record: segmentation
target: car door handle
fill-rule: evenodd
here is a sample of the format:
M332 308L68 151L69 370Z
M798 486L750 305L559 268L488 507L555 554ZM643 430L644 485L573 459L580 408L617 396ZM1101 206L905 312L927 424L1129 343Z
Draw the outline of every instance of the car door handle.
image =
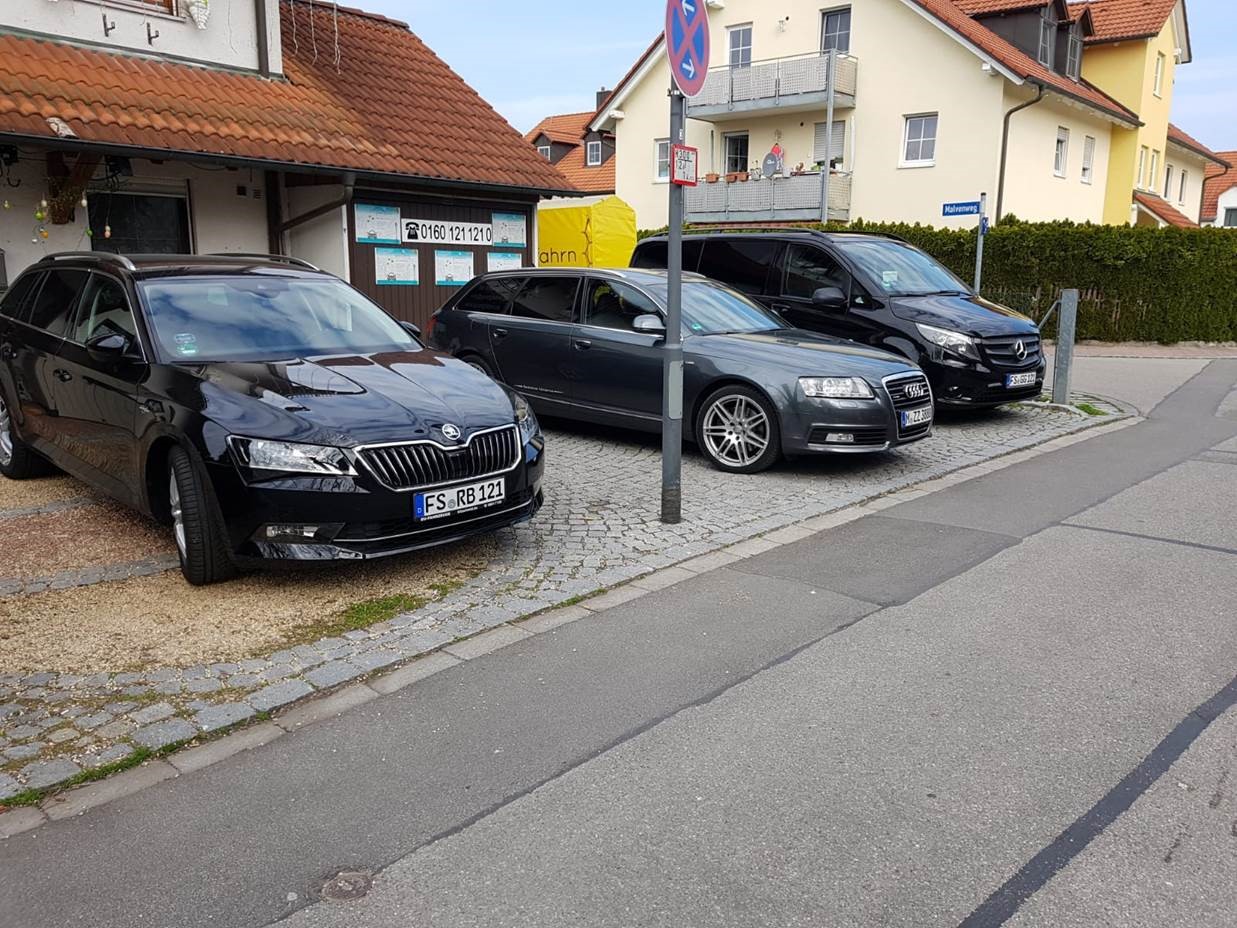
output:
M69 382L73 379L73 375L68 371L61 369L55 369L53 374L59 382L65 383Z
M492 330L495 337L500 338L504 338L509 335L509 331L505 328L496 328Z
M583 351L591 349L593 343L589 340L581 339L572 340L576 350Z
M770 307L773 311L781 313L791 311L794 307L788 304L782 303L773 303Z
M16 353L13 347L10 344L6 344L0 347L0 360L10 360L15 357Z

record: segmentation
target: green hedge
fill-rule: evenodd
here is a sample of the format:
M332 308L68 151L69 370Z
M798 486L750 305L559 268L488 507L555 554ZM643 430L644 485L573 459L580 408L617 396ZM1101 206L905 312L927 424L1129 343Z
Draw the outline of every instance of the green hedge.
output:
M1081 290L1078 330L1079 339L1173 343L1181 341L1237 341L1237 232L1220 229L1159 229L1049 223L1025 223L1009 218L991 229L985 245L983 295L1041 320L1064 287ZM858 219L849 229L896 234L931 254L968 282L974 278L975 231L955 231L920 225L868 223ZM1045 331L1054 335L1055 321Z

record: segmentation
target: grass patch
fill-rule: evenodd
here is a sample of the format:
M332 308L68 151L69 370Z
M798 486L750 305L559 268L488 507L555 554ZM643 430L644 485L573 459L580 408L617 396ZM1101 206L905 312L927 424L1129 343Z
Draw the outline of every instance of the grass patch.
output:
M0 809L36 805L46 796L99 780L139 765L155 756L161 756L166 752L162 751L157 753L138 745L130 755L112 763L82 771L65 781L47 789L28 789L0 803Z
M1101 409L1090 403L1083 402L1076 404L1076 408L1087 415L1094 417L1102 417L1110 414L1106 411Z

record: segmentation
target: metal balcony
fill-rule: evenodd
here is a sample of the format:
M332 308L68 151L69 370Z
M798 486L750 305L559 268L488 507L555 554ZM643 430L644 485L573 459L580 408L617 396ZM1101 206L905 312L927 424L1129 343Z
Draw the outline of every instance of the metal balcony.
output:
M816 173L793 176L731 182L701 183L695 187L686 188L686 221L693 224L716 223L803 221L820 221L822 217L822 174ZM829 178L828 203L828 219L846 221L850 218L852 175L834 172Z
M701 94L688 101L687 117L715 123L757 114L769 115L773 112L796 113L824 110L829 102L831 61L833 74L833 103L835 110L854 107L857 78L857 58L830 52L756 62L746 66L726 66L710 70Z

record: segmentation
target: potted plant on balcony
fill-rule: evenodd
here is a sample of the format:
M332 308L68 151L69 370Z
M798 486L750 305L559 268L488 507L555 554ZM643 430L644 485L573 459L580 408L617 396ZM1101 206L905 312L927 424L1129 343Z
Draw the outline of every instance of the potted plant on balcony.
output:
M713 184L718 182L720 178L719 174L715 172L710 172L705 174L705 181L708 183Z
M738 182L740 176L740 172L728 172L725 177L727 183L729 184Z

